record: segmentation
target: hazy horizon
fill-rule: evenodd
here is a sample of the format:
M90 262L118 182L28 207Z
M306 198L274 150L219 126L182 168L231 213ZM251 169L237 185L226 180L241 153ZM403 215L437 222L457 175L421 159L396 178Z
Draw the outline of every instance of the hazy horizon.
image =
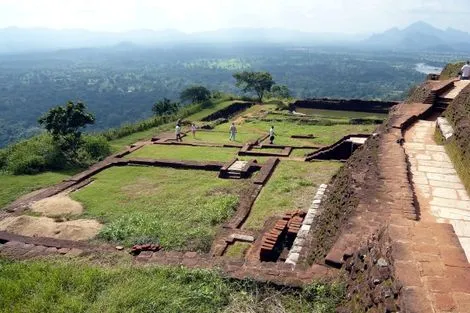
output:
M424 21L442 29L453 28L470 32L470 21L467 17L470 12L470 2L463 0L440 1L436 0L359 0L355 1L341 0L327 2L316 0L261 0L257 1L239 0L228 0L224 1L204 0L193 2L183 0L163 1L140 0L136 1L85 0L79 1L69 1L65 6L62 0L2 0L0 4L0 28L16 27L23 28L78 29L94 31L119 32L135 30L165 30L172 29L187 33L210 31L232 28L277 28L314 33L369 34L381 32L394 27L403 28L417 21Z

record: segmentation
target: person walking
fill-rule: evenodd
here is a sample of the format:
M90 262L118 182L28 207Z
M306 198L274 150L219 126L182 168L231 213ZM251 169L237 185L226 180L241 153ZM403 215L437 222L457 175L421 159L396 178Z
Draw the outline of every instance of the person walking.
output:
M461 68L461 80L470 80L470 61L467 61L465 65Z
M195 124L193 123L191 126L191 130L193 137L194 139L195 137L197 128Z
M175 128L176 141L182 142L181 132L181 128L179 124L177 124Z
M270 130L269 131L269 136L270 144L274 144L273 143L275 136L274 130L274 126L271 126Z
M237 131L235 124L234 125L233 121L230 127L230 135L229 140L231 141L235 141L235 139Z

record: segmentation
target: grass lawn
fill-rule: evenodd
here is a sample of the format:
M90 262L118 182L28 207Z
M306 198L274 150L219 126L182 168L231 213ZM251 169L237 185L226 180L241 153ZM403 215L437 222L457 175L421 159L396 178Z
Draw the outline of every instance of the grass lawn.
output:
M342 163L329 161L321 162L302 162L282 160L278 165L268 183L262 190L254 204L248 218L243 227L247 229L261 230L266 219L271 216L280 215L288 211L299 209L307 210L310 206L311 202L315 195L317 187L323 183L328 183L331 178L337 171L341 167Z
M170 123L157 127L156 127L143 131L134 133L128 136L117 139L110 141L110 143L113 153L115 153L125 149L128 146L137 142L137 141L148 140L162 132L169 131L173 130L174 126L174 123Z
M238 148L199 147L185 146L163 145L147 145L127 156L127 158L147 158L158 159L181 160L206 161L216 161L227 162L234 158L238 152Z
M190 132L189 134L183 138L183 142L200 143L205 143L228 144L232 143L239 144L243 144L251 140L255 140L261 136L255 133L246 133L248 132L241 133L237 133L235 141L230 141L229 138L228 124L223 124L227 126L226 132L220 129L213 131L197 131L194 139L192 135Z
M161 313L206 313L223 312L227 313L244 312L272 312L301 313L313 312L324 313L333 312L343 298L344 292L341 285L313 284L301 290L284 289L280 291L263 284L246 281L233 281L225 278L215 271L164 267L144 267L116 266L112 267L100 266L82 261L31 261L13 262L0 259L0 311L16 313L46 312L51 313L76 313L80 312L101 313L127 312L144 313L156 312Z
M330 145L342 138L343 136L354 133L371 133L376 129L377 125L360 125L344 124L327 126L319 125L311 125L295 123L286 121L273 123L261 121L253 121L251 122L247 122L239 126L241 131L259 131L264 129L267 133L271 125L273 125L275 129L275 137L274 144L283 145ZM299 139L289 138L293 135L307 135L312 134L318 138L311 139Z
M306 154L309 154L314 152L318 150L316 149L293 149L290 155L290 157L305 157Z
M95 180L92 184L71 194L72 198L82 203L85 208L83 217L90 218L96 218L106 224L100 234L101 238L109 241L128 245L148 241L154 242L159 241L165 249L209 251L217 226L228 219L236 209L238 202L238 195L249 181L243 180L238 181L219 179L216 172L152 167L139 167L127 166L108 169L94 176Z
M70 172L46 172L35 175L18 175L0 174L0 208L3 207L12 202L19 197L35 190L50 186L60 182L74 174Z
M235 258L239 258L243 259L247 251L251 246L251 244L246 242L241 242L237 241L232 244L228 246L227 250L224 255L225 256Z

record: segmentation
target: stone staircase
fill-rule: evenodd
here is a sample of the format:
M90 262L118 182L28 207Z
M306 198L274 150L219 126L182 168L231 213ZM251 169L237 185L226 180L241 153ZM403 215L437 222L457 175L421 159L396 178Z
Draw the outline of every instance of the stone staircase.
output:
M248 164L248 161L243 161L237 160L229 167L226 173L226 178L231 179L239 179L243 178L243 173L245 168Z

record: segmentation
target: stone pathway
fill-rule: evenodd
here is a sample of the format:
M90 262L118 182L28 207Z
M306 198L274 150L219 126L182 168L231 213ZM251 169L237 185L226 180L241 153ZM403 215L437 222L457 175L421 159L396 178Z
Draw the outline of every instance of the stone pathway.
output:
M464 88L470 84L470 81L466 80L460 80L454 82L454 88L453 88L447 92L439 96L442 98L449 99L454 99Z
M435 130L435 122L429 121L419 121L406 133L404 146L411 165L412 180L417 194L420 207L422 220L431 222L435 219L438 223L448 223L452 225L466 254L468 260L470 260L470 199L448 156L446 154L444 146L438 145L434 142L433 138Z

